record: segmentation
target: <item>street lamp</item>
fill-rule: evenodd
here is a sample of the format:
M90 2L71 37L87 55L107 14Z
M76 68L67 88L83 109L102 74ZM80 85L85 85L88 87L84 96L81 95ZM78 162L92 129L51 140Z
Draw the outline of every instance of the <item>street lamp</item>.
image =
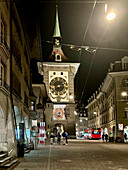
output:
M92 113L96 115L97 112L95 111Z
M124 97L127 96L127 92L124 91L120 94Z
M74 114L77 115L77 113L78 112L74 111Z
M115 19L116 15L116 13L114 12L109 12L111 13L107 13L106 18L106 19L110 21L114 19Z
M106 13L106 18L108 21L112 21L113 19L115 19L116 16L116 12L111 7L109 7L109 9L108 9L108 5L107 4L105 4L105 13ZM109 6L111 6L109 5Z

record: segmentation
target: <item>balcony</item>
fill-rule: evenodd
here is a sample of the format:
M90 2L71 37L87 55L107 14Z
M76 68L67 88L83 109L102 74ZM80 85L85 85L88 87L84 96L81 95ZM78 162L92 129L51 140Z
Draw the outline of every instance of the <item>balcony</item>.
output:
M6 90L10 92L10 87L1 77L0 80L0 87L4 87Z

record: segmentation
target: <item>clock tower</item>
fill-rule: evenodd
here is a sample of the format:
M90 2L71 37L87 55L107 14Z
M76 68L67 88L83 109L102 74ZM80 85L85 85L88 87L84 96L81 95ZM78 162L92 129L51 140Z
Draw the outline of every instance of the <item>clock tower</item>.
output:
M75 117L74 113L75 109L74 88L74 79L80 64L78 63L70 62L69 60L64 54L61 48L61 37L62 39L60 32L58 14L58 6L56 6L56 19L53 38L53 50L50 56L49 57L47 62L43 62L43 63L39 62L37 63L38 67L38 72L42 75L44 76L44 82L46 86L48 96L52 102L53 103L47 103L46 105L45 114L46 120L45 118L46 124L46 128L48 133L54 132L55 129L61 129L60 132L64 130L68 132L70 137L70 135L74 135L75 137Z
M53 50L49 58L47 59L50 61L46 62L42 62L44 63L38 62L37 64L39 73L44 76L44 81L46 85L47 92L52 102L57 103L74 103L74 78L80 64L71 62L69 60L64 54L61 48L61 37L59 25L58 12L58 6L56 6L56 19L54 31L53 40Z

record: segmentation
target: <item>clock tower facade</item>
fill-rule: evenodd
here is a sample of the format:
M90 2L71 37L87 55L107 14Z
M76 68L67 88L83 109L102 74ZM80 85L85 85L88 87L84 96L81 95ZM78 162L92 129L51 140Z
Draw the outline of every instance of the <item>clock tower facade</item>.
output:
M66 114L64 109L67 105L70 107L69 105L75 104L74 93L74 78L76 74L80 64L71 62L69 60L64 54L61 48L61 38L59 26L58 13L58 7L56 7L56 19L54 32L53 39L53 50L49 58L48 57L48 62L42 62L44 63L39 62L37 63L38 67L38 71L44 78L44 82L46 86L47 93L50 99L54 106L53 107L53 114L51 118L51 124L50 122L46 120L46 124L48 124L49 132L51 132L53 128L54 129L56 124L62 124L66 126L69 126L67 123L65 124L65 120L67 122L67 117L63 116L63 114ZM69 127L65 127L63 128L68 130L66 131L71 131L72 128L72 135L75 134L75 128L74 130L75 124L75 117L74 115L70 115L68 120L70 120L70 129L67 128ZM47 114L46 116L48 120L48 115L50 112L46 110ZM75 114L73 112L73 110L71 114Z

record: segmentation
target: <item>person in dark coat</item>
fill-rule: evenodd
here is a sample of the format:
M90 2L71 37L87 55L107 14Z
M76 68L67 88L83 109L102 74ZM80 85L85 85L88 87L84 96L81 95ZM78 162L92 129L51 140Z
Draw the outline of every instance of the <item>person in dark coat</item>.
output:
M65 134L66 145L68 145L68 133L66 131Z
M55 135L52 133L51 132L50 138L50 142L51 144L55 143Z
M103 132L102 137L103 143L104 141L104 134Z
M108 137L108 136L109 135L105 134L105 139L107 143Z
M124 137L124 142L128 141L127 140L127 134L125 132Z
M60 145L61 136L59 132L57 134L57 145Z
M65 145L65 134L64 130L62 134L63 140L63 145Z

